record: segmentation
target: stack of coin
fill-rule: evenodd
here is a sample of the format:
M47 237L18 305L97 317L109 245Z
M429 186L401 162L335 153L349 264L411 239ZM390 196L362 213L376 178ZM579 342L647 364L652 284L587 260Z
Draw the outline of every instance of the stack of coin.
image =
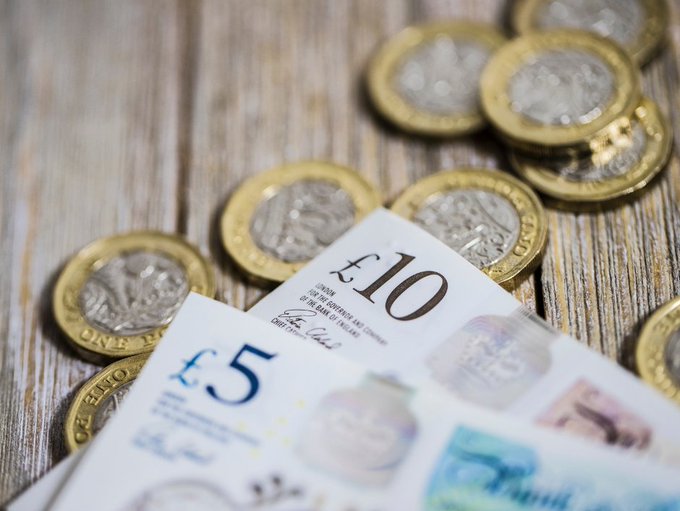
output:
M655 103L648 99L644 99L636 109L632 118L630 131L613 138L608 144L596 151L587 153L575 153L554 157L541 157L514 150L510 150L510 160L517 173L540 192L552 198L552 204L563 207L573 206L583 209L616 203L618 199L632 197L652 180L666 164L670 156L672 144L672 136L669 124L663 116Z
M510 147L511 161L517 172L538 190L554 199L557 205L600 207L639 191L663 168L670 154L671 140L669 125L652 101L642 97L638 69L628 52L612 40L588 32L571 30L556 30L543 32L533 32L512 41L496 52L482 74L480 98L484 112L498 134Z
M668 10L664 0L631 0L624 2L609 0L521 0L513 4L511 19L520 37L508 42L494 27L461 21L410 26L386 42L376 53L367 70L367 91L377 111L398 128L413 134L444 137L462 136L486 126L487 120L509 148L511 164L519 175L549 199L552 205L576 209L603 209L638 194L664 167L670 155L672 142L671 127L654 102L642 96L638 66L648 61L664 40Z
M105 368L84 385L73 401L66 422L66 442L69 450L74 450L88 441L115 410L118 402L124 397L127 387L136 377L150 351L155 347L170 322L190 291L210 296L215 294L215 280L212 267L196 248L177 236L156 232L136 232L128 234L99 239L81 250L64 268L56 283L53 298L53 311L57 323L74 349L85 359L100 364L116 359L122 359Z

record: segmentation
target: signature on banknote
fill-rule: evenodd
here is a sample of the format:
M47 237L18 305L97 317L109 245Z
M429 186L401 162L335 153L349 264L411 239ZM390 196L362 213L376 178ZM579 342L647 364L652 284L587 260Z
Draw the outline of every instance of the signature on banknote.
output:
M195 442L184 439L177 438L172 427L165 424L146 425L136 436L133 441L135 446L148 451L160 457L170 461L174 461L182 458L191 461L200 465L205 465L211 462L214 457L208 450L203 449Z
M310 324L309 318L317 317L317 312L310 309L287 309L276 318L296 329L298 333L307 338L314 341L323 347L330 350L337 349L342 347L342 343L333 340L328 332L327 328L319 326L314 326L314 322Z

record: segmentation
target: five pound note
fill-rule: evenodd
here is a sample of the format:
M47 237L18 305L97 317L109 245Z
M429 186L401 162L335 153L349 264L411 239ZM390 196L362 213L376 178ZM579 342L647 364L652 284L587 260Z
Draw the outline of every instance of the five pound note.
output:
M680 507L680 472L546 430L435 393L416 390L371 373L356 364L300 342L262 321L200 295L191 294L138 378L121 409L88 448L52 507L56 511L190 510L363 511L448 511L456 509L514 510L671 510Z

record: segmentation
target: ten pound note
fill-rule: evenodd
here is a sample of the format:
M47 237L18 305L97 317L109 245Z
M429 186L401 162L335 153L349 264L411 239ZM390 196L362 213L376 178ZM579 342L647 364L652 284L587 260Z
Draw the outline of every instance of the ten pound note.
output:
M550 510L674 511L680 509L680 472L529 425L434 392L417 391L366 371L358 365L300 342L268 324L229 307L196 294L191 294L138 378L123 407L89 447L51 509L58 511L100 510L305 511L442 511L480 509L497 511ZM397 316L409 313L395 303L391 313Z
M679 463L680 409L622 368L565 335L556 332L458 254L420 228L384 210L378 210L248 311L283 330L348 358L373 371L413 386L434 385L462 399L529 419L533 422L610 444L647 453L668 463Z

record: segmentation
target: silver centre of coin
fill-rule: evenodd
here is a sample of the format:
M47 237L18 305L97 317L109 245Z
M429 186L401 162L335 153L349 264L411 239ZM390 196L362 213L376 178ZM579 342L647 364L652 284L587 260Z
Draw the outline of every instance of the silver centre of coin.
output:
M419 46L407 55L394 77L394 88L406 101L419 110L436 115L462 115L475 113L478 109L479 97L479 81L482 71L490 56L490 52L488 48L473 41L455 40L446 36L439 36L433 40Z
M680 331L676 331L671 336L667 344L665 351L665 362L669 372L676 383L676 384L680 385Z
M590 31L612 39L625 46L631 45L639 36L645 21L645 11L639 0L550 0L543 3L536 13L535 21L538 27L542 29L571 28Z
M519 238L520 230L520 219L516 210L508 200L490 192L479 190L455 190L439 194L425 204L413 217L413 221L453 249L478 268L482 269L491 266L510 253Z
M509 94L512 110L537 123L545 125L580 125L590 123L604 112L614 92L614 77L610 68L601 60L595 56L576 50L551 50L543 53L527 61L512 77L509 84Z
M134 251L119 255L109 261L91 275L82 288L79 299L81 310L88 323L110 334L121 336L138 335L169 323L189 292L189 284L184 270L176 261L161 253L144 251Z
M250 231L253 240L260 249L279 260L290 263L306 261L313 258L350 228L354 223L356 211L352 198L346 191L332 183L321 180L304 180L281 188L276 194L260 204L256 209L251 222Z
M569 158L557 158L536 160L529 157L522 157L526 161L536 163L553 171L561 177L574 182L589 182L604 181L622 176L639 164L647 146L646 132L639 123L635 123L630 136L621 147L612 148L611 152L603 151L597 156L584 156Z
M96 411L93 422L92 431L96 435L115 414L128 394L133 382L128 382L115 389L111 395L110 394Z

